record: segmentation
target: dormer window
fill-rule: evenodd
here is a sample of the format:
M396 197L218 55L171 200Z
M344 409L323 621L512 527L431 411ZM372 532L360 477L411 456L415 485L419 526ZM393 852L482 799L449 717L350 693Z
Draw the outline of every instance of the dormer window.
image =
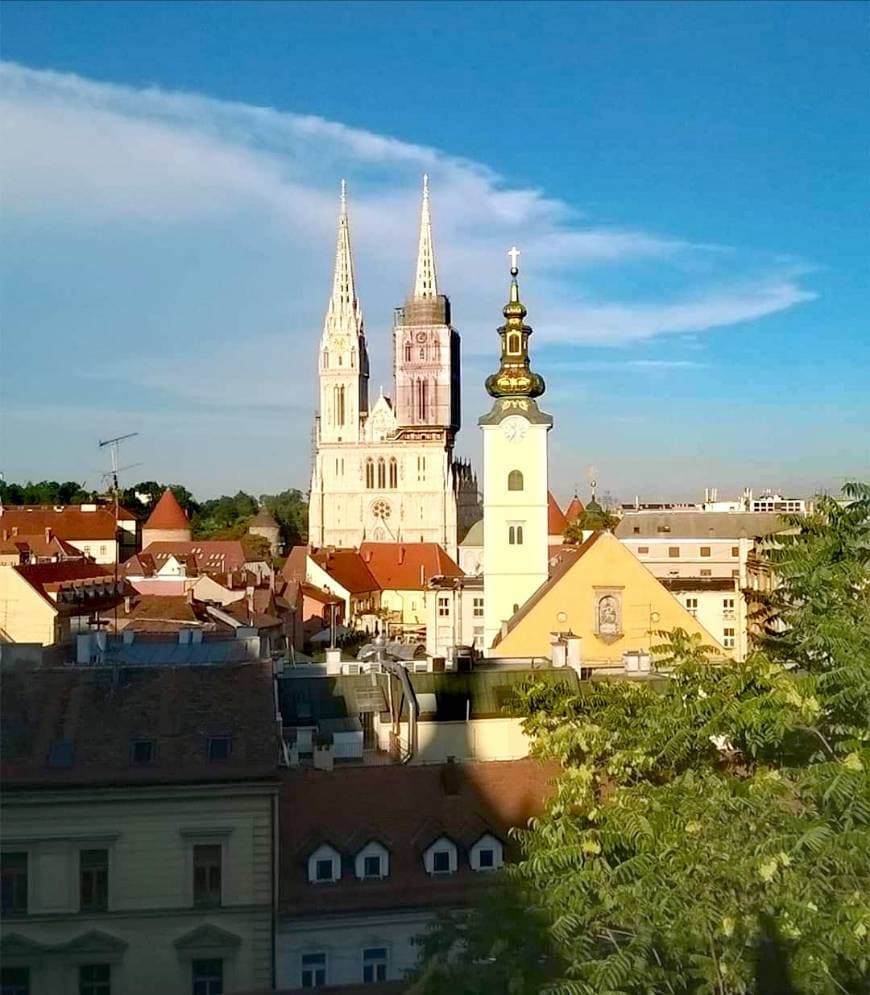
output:
M458 865L457 846L448 837L442 836L433 842L424 853L424 865L427 872L432 875L448 875L456 872Z
M323 844L314 851L308 858L308 878L310 883L319 884L333 883L341 877L341 856L337 850L328 844Z
M355 855L355 874L358 879L371 880L379 879L389 876L389 851L378 841L372 840Z
M221 736L209 737L208 744L208 756L209 762L225 762L230 759L231 749L231 741L228 735Z
M142 766L148 765L152 763L154 759L154 741L150 739L133 739L130 744L130 761L131 765Z
M474 871L486 872L497 870L503 863L503 844L498 838L489 833L484 833L469 850L469 864Z

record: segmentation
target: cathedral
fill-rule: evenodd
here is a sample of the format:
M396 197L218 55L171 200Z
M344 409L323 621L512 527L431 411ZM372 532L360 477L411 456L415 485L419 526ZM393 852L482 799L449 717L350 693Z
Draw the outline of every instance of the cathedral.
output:
M455 558L459 541L481 514L477 482L469 463L454 458L455 439L461 424L460 369L460 336L451 324L450 300L438 291L428 185L424 176L417 262L412 292L395 312L392 342L394 387L393 399L382 394L370 405L367 341L354 276L345 183L342 183L334 279L318 353L319 411L315 423L315 449L309 501L309 542L312 547L358 547L364 542L435 542Z

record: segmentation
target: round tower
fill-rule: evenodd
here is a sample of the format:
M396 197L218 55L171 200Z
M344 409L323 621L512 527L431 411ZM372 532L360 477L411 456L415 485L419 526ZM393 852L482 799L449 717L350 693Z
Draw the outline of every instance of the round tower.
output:
M142 544L145 549L150 543L167 541L178 542L191 542L191 530L188 518L171 489L167 488L153 509L142 530Z

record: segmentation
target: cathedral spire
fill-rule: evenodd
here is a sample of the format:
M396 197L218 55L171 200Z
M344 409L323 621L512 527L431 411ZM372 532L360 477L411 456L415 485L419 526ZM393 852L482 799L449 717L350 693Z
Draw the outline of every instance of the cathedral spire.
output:
M419 242L414 292L414 299L436 298L438 294L432 235L428 180L428 175L424 174Z
M342 178L335 267L332 293L327 310L324 332L363 335L362 311L356 295L348 218L346 181Z

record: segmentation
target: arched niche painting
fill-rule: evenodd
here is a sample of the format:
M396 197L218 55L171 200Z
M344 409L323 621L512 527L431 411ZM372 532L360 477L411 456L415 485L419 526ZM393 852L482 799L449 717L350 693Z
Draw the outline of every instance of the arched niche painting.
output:
M598 597L596 605L596 633L605 638L613 638L621 635L622 630L621 619L621 603L619 595L614 593L607 593Z

